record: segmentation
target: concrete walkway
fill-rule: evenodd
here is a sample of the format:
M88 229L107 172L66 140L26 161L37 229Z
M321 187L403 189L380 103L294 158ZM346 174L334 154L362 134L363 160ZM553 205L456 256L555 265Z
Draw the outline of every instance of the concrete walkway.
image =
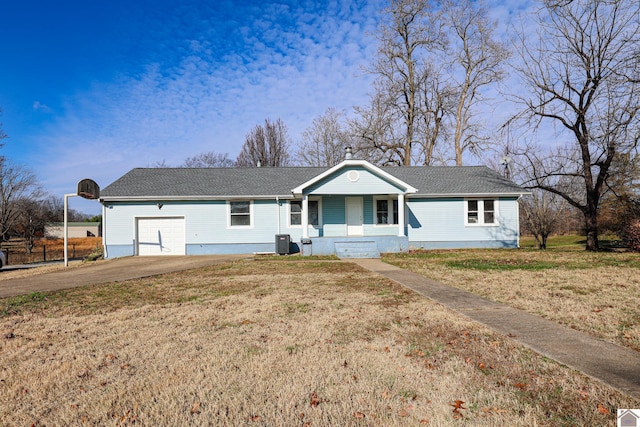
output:
M635 398L640 398L640 353L569 328L554 322L499 303L493 302L477 295L434 281L419 275L385 263L378 259L354 259L349 261L388 278L468 317L496 331L509 337L541 354L582 372L615 388Z

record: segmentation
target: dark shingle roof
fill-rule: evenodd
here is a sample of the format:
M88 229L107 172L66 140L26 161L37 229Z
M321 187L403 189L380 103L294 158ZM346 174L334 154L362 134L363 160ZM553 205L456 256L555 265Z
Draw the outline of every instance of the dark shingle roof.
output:
M431 195L446 194L480 194L519 193L526 192L521 187L503 177L495 171L485 166L457 166L453 167L423 166L412 166L409 167L383 168L389 173L418 189L417 194Z
M102 190L101 197L114 199L121 198L172 197L187 198L215 198L229 196L251 197L278 196L286 197L291 196L291 190L324 172L329 168L307 167L280 167L276 168L264 167L250 167L246 168L135 168ZM407 167L386 167L381 169L418 189L417 195L483 194L522 193L523 189L512 182L507 180L494 171L484 166L454 167L411 166Z

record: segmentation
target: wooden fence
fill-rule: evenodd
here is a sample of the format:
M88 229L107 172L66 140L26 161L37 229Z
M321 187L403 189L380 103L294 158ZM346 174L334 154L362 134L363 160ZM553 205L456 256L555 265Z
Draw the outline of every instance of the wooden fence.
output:
M32 249L31 253L27 253L25 244L21 242L10 241L0 244L0 249L4 252L7 259L7 265L13 265L62 260L64 259L64 246L58 243L52 243L47 245L46 241L38 244ZM95 247L87 247L87 245L77 244L70 241L68 247L68 255L69 259L80 258L86 257L95 251Z

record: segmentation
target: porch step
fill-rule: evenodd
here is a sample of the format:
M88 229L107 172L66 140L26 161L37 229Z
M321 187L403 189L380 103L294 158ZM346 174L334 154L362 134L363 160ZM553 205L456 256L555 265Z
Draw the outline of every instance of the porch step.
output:
M340 258L380 258L380 253L375 241L350 241L348 242L335 242L335 254Z

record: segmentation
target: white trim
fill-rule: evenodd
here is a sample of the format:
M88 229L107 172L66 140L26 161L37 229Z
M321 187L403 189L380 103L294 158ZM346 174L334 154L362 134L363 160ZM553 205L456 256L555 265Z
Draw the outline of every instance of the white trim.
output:
M495 198L476 198L473 197L469 198L464 198L464 225L471 227L495 227L499 226L499 199ZM468 216L469 212L468 207L468 201L478 201L478 223L470 223L468 220ZM484 215L485 211L484 206L484 202L488 200L494 202L493 210L494 218L494 222L490 223L484 223Z
M400 218L400 206L399 197L392 195L378 195L373 197L373 218L372 222L375 227L397 227L398 223L394 223L395 219L393 211L393 201L398 199L398 215ZM377 207L377 200L386 200L388 203L388 221L391 222L383 223L377 223L377 216L378 212ZM400 222L399 219L398 217L398 222Z
M405 214L406 216L405 207L405 199L404 194L399 194L398 197L398 237L405 237L405 227L406 221Z
M106 196L99 199L102 204L117 202L145 201L150 202L177 201L204 201L255 200L269 200L278 197L282 200L291 200L300 198L301 194L285 194L281 195L244 195L202 196ZM414 192L413 194L406 194L406 198L495 198L520 197L533 194L530 192L506 193L432 193L426 194ZM299 187L291 191L296 191Z
M287 206L286 211L287 223L287 227L290 228L302 228L302 200L300 199L291 199L293 200L288 200L286 204ZM291 221L291 216L292 212L291 209L291 205L295 202L300 202L300 224L292 224Z
M344 160L344 161L320 174L308 181L294 188L291 192L295 195L302 195L305 189L314 184L331 175L340 169L351 166L360 166L379 176L383 177L401 188L404 188L406 193L416 193L418 190L410 185L376 166L364 160Z
M513 197L518 198L527 195L531 195L531 192L522 192L518 193L441 193L419 194L407 194L406 197L411 198L458 198L479 199L506 198Z
M302 228L302 211L303 199L293 199L287 201L287 207L286 211L287 217L287 228ZM301 202L301 213L300 211L301 219L301 224L291 224L291 202ZM308 226L319 229L323 226L322 215L322 197L309 197L308 200L309 201L317 202L318 206L318 224L316 225L309 223L308 222ZM308 213L307 215L307 221L308 219Z
M302 230L302 238L309 238L308 221L308 214L306 214L308 211L308 195L303 195L302 202L301 216Z
M295 198L292 194L285 194L281 195L242 195L200 196L185 195L183 196L110 196L102 197L98 200L103 204L105 203L127 201L145 201L150 202L173 201L232 201L255 200L272 200L277 197L282 200L287 200Z
M226 205L227 229L249 229L254 228L254 201L245 199L239 199L235 200L227 200ZM231 225L231 203L235 203L238 202L249 202L249 213L250 225Z

